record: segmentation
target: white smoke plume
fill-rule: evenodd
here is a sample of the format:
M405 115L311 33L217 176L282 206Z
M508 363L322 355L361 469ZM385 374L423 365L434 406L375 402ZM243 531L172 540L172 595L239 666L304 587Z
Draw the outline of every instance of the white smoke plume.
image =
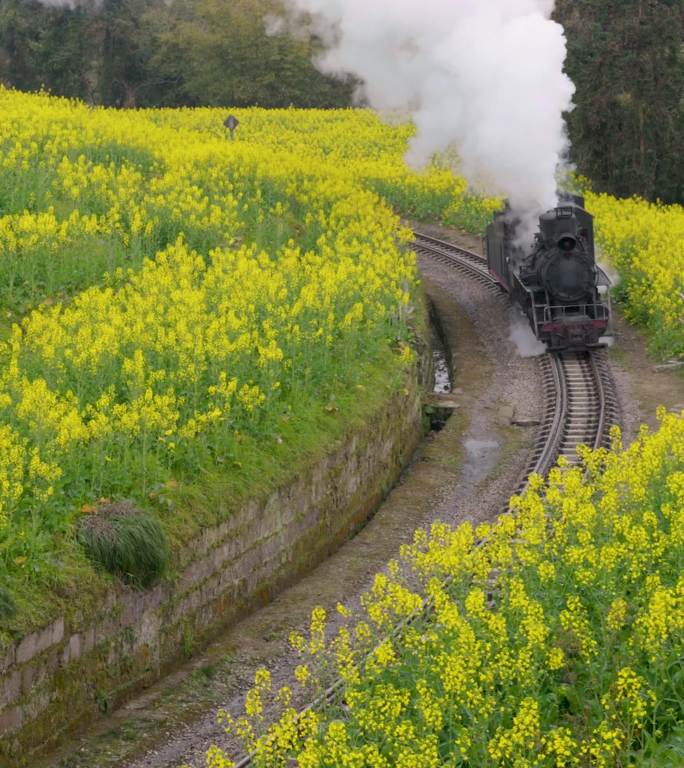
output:
M318 65L327 73L352 73L363 81L363 94L377 110L399 110L410 113L418 130L406 158L412 165L423 165L433 153L455 148L460 159L460 170L477 190L507 197L515 213L529 221L557 203L555 172L567 146L563 112L570 109L574 86L562 69L567 51L563 28L551 19L554 0L329 0L286 0L302 24L305 14L310 14L312 30L324 39L327 48Z
M534 357L538 357L546 352L546 345L536 337L527 319L518 308L512 308L510 316L510 328L509 339L515 346L519 356L525 358Z

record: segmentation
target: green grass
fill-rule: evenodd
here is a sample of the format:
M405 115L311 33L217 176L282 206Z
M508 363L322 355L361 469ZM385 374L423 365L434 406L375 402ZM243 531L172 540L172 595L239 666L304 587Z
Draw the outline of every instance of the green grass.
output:
M16 605L13 597L4 587L0 587L0 621L5 621L13 617L16 612Z
M168 562L168 544L165 533L158 520L151 514L135 508L131 503L111 503L103 506L94 513L81 519L77 536L87 555L94 564L119 577L126 583L139 587L148 587L163 574Z
M662 743L650 735L646 748L634 755L632 765L636 768L679 768L684 765L684 724L679 724Z

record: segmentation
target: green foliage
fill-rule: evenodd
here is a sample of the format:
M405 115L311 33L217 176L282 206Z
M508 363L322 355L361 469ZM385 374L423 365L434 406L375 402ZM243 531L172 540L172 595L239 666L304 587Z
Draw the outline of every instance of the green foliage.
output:
M495 203L488 204L488 201L470 193L466 193L457 205L452 205L442 217L443 223L456 227L471 233L484 234L487 226L491 222Z
M337 106L350 104L353 85L321 75L312 64L317 42L307 38L293 38L287 30L267 35L266 17L283 10L276 0L145 0L88 0L73 7L46 5L33 0L4 0L0 5L0 81L23 90L46 89L60 95L79 97L93 103L123 107L186 105Z
M152 61L153 68L165 82L173 82L177 85L173 98L176 103L200 105L265 106L271 107L286 106L330 107L349 104L351 96L351 86L322 76L312 65L311 60L316 51L313 40L292 38L286 31L267 35L265 19L279 7L271 0L233 0L228 4L220 0L173 0L165 10L157 14L155 23L157 43Z
M565 27L568 38L567 70L576 85L575 108L568 118L572 143L572 158L581 172L591 178L596 189L624 197L637 194L650 200L659 198L667 202L684 202L684 162L680 151L684 138L684 19L681 0L559 0L556 4L557 17Z
M165 533L157 519L149 513L139 510L127 503L113 503L102 507L95 513L82 519L78 531L78 537L88 556L92 561L129 584L140 587L147 587L162 575L168 561L169 551Z
M659 742L657 738L649 735L646 747L640 752L635 755L633 765L637 768L663 768L684 765L684 725L678 725L664 742Z
M67 6L45 5L33 0L4 0L0 5L0 80L23 89L33 89L44 88L57 91L62 95L88 98L90 94L90 73L93 61L93 51L90 21L92 16L87 4L72 9Z
M16 606L12 596L5 588L0 586L0 621L10 618L16 613Z

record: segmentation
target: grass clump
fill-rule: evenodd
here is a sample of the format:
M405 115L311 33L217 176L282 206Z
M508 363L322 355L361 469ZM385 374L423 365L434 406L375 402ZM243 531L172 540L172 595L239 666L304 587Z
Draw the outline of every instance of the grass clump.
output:
M12 596L5 588L0 586L0 620L12 618L16 612L16 605Z
M169 559L169 549L165 533L158 520L149 513L136 508L132 503L119 502L102 505L92 514L82 519L78 532L78 538L91 561L128 584L138 587L148 587L163 574Z

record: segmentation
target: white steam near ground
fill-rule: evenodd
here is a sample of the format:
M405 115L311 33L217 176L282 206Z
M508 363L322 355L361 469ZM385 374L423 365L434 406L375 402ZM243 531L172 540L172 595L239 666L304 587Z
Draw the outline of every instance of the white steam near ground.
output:
M599 245L595 245L596 264L604 271L610 282L610 286L609 290L616 288L619 284L621 280L620 276L616 269L608 260ZM600 338L599 341L609 347L613 347L615 343L615 338L612 334L612 328L609 328L608 335Z
M551 19L555 0L330 0L286 0L300 28L306 18L311 30L322 38L327 48L317 64L323 72L335 74L350 73L361 79L363 95L375 109L407 111L417 127L406 159L415 166L424 165L434 153L455 149L460 160L459 170L477 191L507 197L513 210L534 233L539 213L557 204L556 171L566 151L567 143L563 113L571 108L574 86L563 70L566 53L566 41L562 27Z
M595 244L595 253L597 265L602 269L610 281L612 287L616 287L620 282L620 276L618 272L610 262L607 256L603 252L600 246Z
M540 356L546 352L546 345L536 337L525 315L517 308L512 308L510 315L510 328L509 339L514 345L519 355L524 358Z

